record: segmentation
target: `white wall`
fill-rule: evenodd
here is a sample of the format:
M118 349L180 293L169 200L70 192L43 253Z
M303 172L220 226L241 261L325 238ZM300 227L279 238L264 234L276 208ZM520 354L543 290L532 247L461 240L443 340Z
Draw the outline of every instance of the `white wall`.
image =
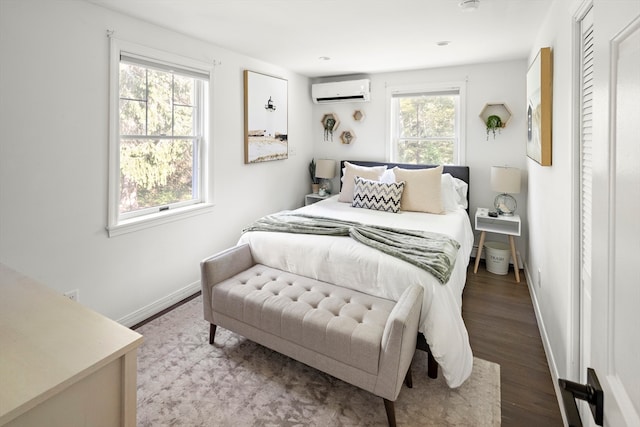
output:
M552 167L543 167L529 159L527 165L529 180L529 256L526 263L529 285L539 317L539 324L554 377L568 377L574 363L572 329L575 325L572 290L574 278L573 268L577 252L572 243L572 228L576 219L573 211L577 198L573 193L574 156L573 109L573 73L578 73L573 66L572 39L572 16L569 0L556 0L549 11L546 20L542 26L529 58L531 63L539 49L548 46L552 48L553 70Z
M1 0L0 5L0 139L0 262L24 273L61 292L79 288L82 303L112 318L131 323L179 297L198 289L199 261L210 254L235 244L243 226L264 214L300 206L308 190L307 165L312 156L313 146L309 140L312 113L308 79L279 68L83 2L34 0ZM108 69L109 53L106 29L112 29L119 38L176 53L206 62L221 61L215 72L215 103L212 110L211 191L215 208L210 213L112 238L107 237ZM289 143L293 153L288 160L249 165L243 164L243 73L244 68L288 79L289 88Z
M466 139L465 164L469 166L471 179L470 210L472 217L478 207L491 207L496 193L491 191L489 183L491 165L507 165L523 169L522 193L515 195L518 205L518 212L523 218L523 236L517 239L517 247L521 257L526 257L527 236L526 115L526 60L514 61L422 70L367 75L371 80L371 103L324 104L313 106L312 133L316 158L321 158L388 161L389 157L386 151L387 104L386 99L387 86L466 81L466 116L465 131ZM495 138L491 135L487 141L485 126L479 115L486 103L506 102L514 115L507 126ZM333 141L325 142L321 120L324 114L332 112L338 115L341 124L334 134ZM341 144L339 136L345 130L352 130L358 138L349 145ZM365 121L358 122L353 119L353 112L358 109L366 114ZM487 240L507 241L505 236L488 234ZM335 179L334 188L338 189L338 183ZM331 81L325 78L317 81ZM479 237L477 232L476 243Z

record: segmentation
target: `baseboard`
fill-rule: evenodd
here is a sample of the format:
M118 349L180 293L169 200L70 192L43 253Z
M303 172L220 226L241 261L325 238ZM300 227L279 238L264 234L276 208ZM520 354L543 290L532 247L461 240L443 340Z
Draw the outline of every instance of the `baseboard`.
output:
M566 415L564 410L564 406L561 393L558 382L559 376L556 362L553 354L543 318L542 318L539 305L535 291L532 287L534 282L532 279L530 272L526 264L524 267L524 272L532 301L533 306L545 354L550 372L553 385L563 421L566 420Z
M193 295L201 290L201 285L199 280L192 283L136 311L117 320L117 322L127 327L131 327L147 319L178 302L179 302Z

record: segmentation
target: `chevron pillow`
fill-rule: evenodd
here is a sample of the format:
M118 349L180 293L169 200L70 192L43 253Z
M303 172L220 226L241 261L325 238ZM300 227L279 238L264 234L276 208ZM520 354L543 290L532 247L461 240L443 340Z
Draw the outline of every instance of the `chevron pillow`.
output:
M356 177L355 180L354 193L352 205L353 207L370 209L386 211L396 213L400 210L400 203L405 183L403 181L399 182L387 183Z

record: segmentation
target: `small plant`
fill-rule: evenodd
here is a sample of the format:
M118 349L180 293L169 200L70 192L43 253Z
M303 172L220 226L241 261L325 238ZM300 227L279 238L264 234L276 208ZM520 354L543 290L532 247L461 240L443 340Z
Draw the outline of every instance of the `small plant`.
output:
M496 129L499 133L503 125L500 117L496 115L491 115L487 118L486 122L486 126L487 138L488 141L490 130L493 134L493 136L495 140L496 133Z
M320 182L319 178L317 178L315 174L316 170L316 164L314 159L313 158L308 167L311 180L312 184L319 184Z

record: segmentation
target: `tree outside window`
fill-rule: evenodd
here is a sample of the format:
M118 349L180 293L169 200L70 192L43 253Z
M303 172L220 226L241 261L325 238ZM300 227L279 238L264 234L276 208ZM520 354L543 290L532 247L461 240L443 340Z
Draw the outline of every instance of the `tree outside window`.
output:
M202 98L203 82L196 78L162 70L157 70L143 65L121 61L119 73L120 101L119 129L120 133L120 195L119 212L123 215L132 214L150 208L159 208L200 199L198 182L199 174L199 147L202 136L200 109L197 104Z
M424 164L456 164L459 139L459 114L460 96L458 91L449 91L445 92L430 92L403 94L395 94L391 96L392 126L392 161L401 163Z

